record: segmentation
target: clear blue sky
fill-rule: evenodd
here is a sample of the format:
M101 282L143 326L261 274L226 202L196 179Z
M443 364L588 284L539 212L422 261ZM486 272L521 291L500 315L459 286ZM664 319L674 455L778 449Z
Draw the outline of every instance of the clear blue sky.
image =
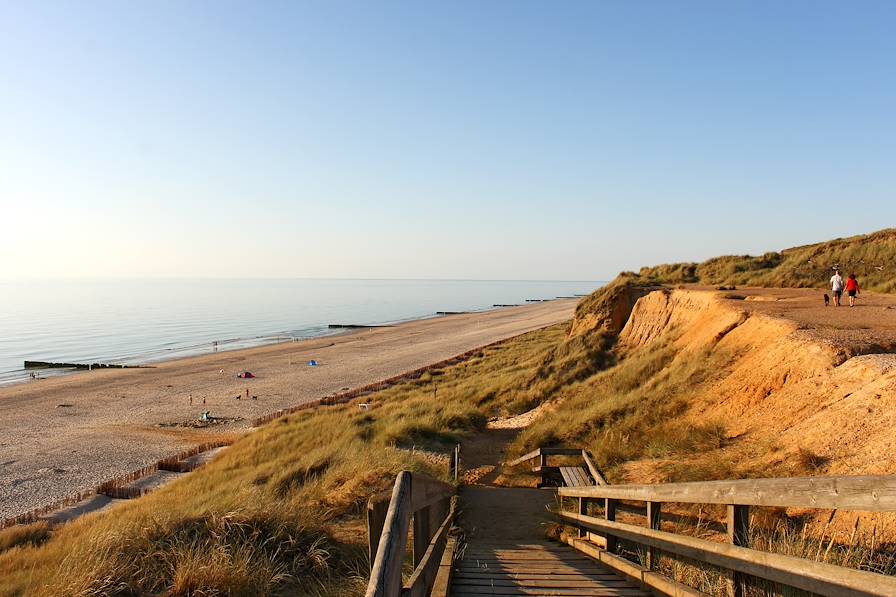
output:
M0 3L0 198L4 225L0 241L0 276L238 276L604 279L644 264L768 250L896 226L896 2L441 2L7 2Z

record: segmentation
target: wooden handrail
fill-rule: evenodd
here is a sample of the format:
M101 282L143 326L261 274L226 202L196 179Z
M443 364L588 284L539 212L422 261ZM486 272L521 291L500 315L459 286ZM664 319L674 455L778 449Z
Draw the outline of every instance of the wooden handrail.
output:
M385 492L372 496L368 503L368 525L371 574L366 593L366 597L426 596L432 588L446 542L446 538L454 517L453 486L423 475L403 471L398 474L387 503ZM414 560L415 570L408 587L402 587L402 570L404 565L409 529L413 518L414 528Z
M402 596L417 597L428 597L436 578L438 572L449 531L453 522L454 508L454 503L451 503L448 513L441 525L428 544L426 550L409 581L407 588L402 590Z
M371 576L367 591L367 597L390 597L400 595L402 584L401 572L403 564L411 515L411 473L403 470L398 475L392 491L391 498L376 552L376 558L372 565Z
M759 479L640 485L601 485L590 487L566 487L557 489L560 498L578 498L577 512L562 510L559 515L560 520L584 533L581 538L565 538L567 543L589 555L600 554L600 560L630 575L624 568L638 567L641 582L663 592L671 581L654 574L654 549L723 568L730 596L742 596L742 576L757 577L817 594L835 597L896 595L896 577L888 576L749 548L749 506L830 509L875 512L896 512L896 476L834 476L794 478ZM720 543L660 530L661 512L664 502L727 505L728 543ZM617 522L615 518L619 500L647 502L648 528ZM618 538L630 541L647 548L646 567L642 569L633 563L621 564L618 557L612 555ZM602 500L605 505L604 518L589 517L587 503ZM595 544L584 539L589 533L601 535L607 549L595 551ZM676 588L674 594L682 594L683 588Z
M589 498L608 498L620 500L710 504L829 509L839 509L870 512L896 512L896 475L877 476L844 476L779 478L677 483L646 485L602 485L590 487L560 488L558 493L564 497Z
M560 512L562 520L589 531L610 534L616 537L653 547L691 559L723 568L740 572L818 594L842 597L880 595L896 595L896 577L842 567L795 557L760 551L711 541L568 512Z
M536 458L554 455L566 455L573 456L580 455L582 451L580 449L564 448L559 448L541 447L508 463L507 466L515 466Z
M583 449L581 452L582 457L592 477L597 485L602 486L608 485L608 483L593 462L591 457L587 450Z

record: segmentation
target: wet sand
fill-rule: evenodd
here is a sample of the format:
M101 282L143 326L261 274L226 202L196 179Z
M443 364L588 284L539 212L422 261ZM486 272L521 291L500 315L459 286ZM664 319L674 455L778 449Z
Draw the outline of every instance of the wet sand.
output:
M55 502L117 476L142 467L220 433L246 431L252 419L285 408L391 377L499 340L570 319L577 300L559 300L480 313L455 315L406 323L393 327L366 329L343 335L200 356L163 363L154 368L84 372L0 388L0 519L15 516ZM195 420L204 409L215 417L233 417L241 420L203 430L158 425ZM258 378L244 381L235 376L240 371L251 370ZM320 363L317 367L306 366L310 358ZM246 399L246 389L258 400Z

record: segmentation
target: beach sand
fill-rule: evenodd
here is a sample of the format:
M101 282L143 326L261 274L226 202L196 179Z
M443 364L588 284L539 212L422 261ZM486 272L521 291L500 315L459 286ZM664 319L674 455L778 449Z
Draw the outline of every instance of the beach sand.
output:
M161 363L153 368L84 372L0 388L0 519L16 516L53 503L115 477L143 467L171 454L226 433L245 432L254 418L349 389L359 387L451 357L477 347L570 319L576 300L557 300L531 305L415 321L391 327L365 329L348 334L205 355ZM205 409L215 417L232 417L240 420L202 430L164 425L197 419ZM235 376L242 370L249 370L258 377L247 381ZM314 368L306 365L312 358L320 364ZM246 399L246 389L258 400Z

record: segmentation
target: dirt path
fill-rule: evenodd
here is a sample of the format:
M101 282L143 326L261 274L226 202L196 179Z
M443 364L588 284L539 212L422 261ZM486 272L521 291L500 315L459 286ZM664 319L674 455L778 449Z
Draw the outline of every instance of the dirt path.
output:
M720 293L734 306L745 310L781 318L794 322L809 335L822 342L835 347L850 355L878 352L891 352L896 350L896 295L861 293L854 308L847 306L845 296L841 307L825 306L823 299L826 289L771 289L743 288ZM689 288L715 290L710 288L695 286L685 286Z
M463 528L467 542L486 538L504 541L523 540L542 541L545 537L545 527L552 519L549 509L556 501L556 491L549 489L542 489L496 486L495 481L502 474L506 448L519 433L521 429L491 428L480 433L461 445L461 460L464 471L464 483L459 492L461 510L458 523Z

